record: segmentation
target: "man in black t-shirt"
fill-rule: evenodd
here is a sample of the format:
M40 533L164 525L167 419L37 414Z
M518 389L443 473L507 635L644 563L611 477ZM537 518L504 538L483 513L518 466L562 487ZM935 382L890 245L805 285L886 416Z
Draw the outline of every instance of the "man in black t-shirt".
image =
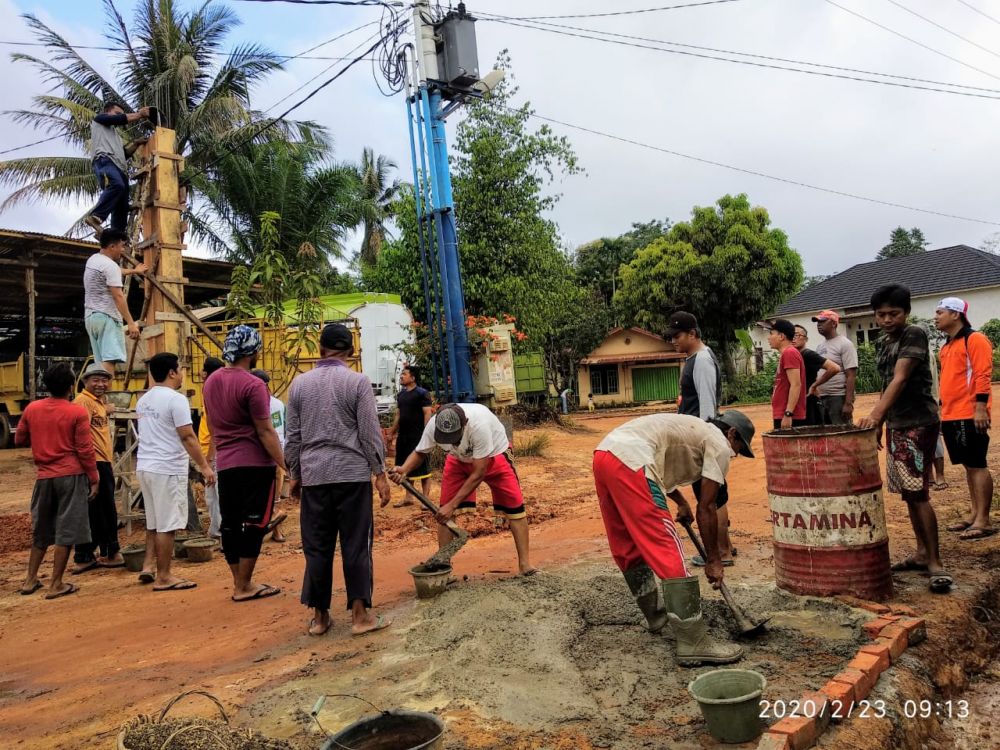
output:
M395 420L388 433L396 437L395 454L400 465L415 449L420 441L426 423L431 419L432 409L432 400L429 392L418 385L419 374L414 366L406 366L399 377L402 388L397 396L397 410ZM421 464L406 477L412 482L420 480L422 493L429 496L431 471L426 455ZM415 501L408 492L403 500L395 504L397 508L413 505Z
M807 348L808 336L807 330L802 325L796 325L793 344L803 357L805 368L806 380L804 385L807 393L807 404L806 425L820 425L828 423L818 395L818 387L834 376L841 372L840 366L811 349Z

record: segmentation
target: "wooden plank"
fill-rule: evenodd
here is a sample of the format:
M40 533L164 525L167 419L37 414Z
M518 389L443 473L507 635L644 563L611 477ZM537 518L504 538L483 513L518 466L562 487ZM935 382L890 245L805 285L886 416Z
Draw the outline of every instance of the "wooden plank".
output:
M34 268L30 267L25 269L25 282L28 304L28 325L29 329L28 362L29 373L28 377L29 389L29 399L34 400L37 395L36 390L37 386L36 357L36 298Z
M161 311L156 311L154 315L155 320L163 322L165 321L183 323L188 321L188 317L186 315L179 313L173 313ZM160 279L161 283L162 279Z
M154 338L163 334L163 325L161 324L145 325L141 332L141 338L144 339Z

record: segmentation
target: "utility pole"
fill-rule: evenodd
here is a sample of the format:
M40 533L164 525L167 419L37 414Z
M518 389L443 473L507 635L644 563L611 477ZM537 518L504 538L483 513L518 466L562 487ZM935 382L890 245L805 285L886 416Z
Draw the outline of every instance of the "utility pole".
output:
M475 401L470 350L465 322L466 313L459 255L444 119L451 110L442 108L442 93L449 93L438 66L438 41L428 0L419 0L414 4L413 19L415 34L415 67L413 78L416 88L407 91L407 104L410 116L410 136L424 278L424 289L428 320L439 361L435 361L435 384L441 400L468 402ZM459 17L466 18L463 4L459 4Z

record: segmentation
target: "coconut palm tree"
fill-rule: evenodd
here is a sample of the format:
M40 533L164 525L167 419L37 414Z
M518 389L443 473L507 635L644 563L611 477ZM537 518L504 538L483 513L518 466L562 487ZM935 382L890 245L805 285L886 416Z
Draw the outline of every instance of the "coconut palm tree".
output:
M276 248L289 262L298 264L312 257L324 271L329 261L343 255L342 241L348 230L360 224L356 167L334 163L329 157L329 147L325 142L307 138L299 142L272 142L249 145L220 159L211 169L211 174L197 178L193 184L201 198L188 217L194 235L221 258L238 264L250 264L262 249L261 217L268 213L280 215Z
M358 171L358 177L360 184L360 192L358 198L358 212L364 227L364 232L360 254L360 260L363 265L374 265L386 236L386 223L392 214L391 205L399 190L400 183L397 179L389 183L390 172L398 167L396 163L388 157L381 155L376 158L372 148L364 148Z
M120 52L108 53L116 58L114 81L104 77L68 41L31 13L22 16L49 54L45 57L16 53L12 60L33 65L52 92L34 97L33 108L5 113L17 122L58 136L82 151L88 147L90 122L106 100L116 100L128 112L147 106L157 107L161 125L175 129L177 152L185 156L187 169L194 171L209 163L222 149L252 139L279 138L318 130L312 123L284 123L266 127L270 120L250 107L250 91L281 66L280 57L256 44L241 45L226 54L222 48L225 38L240 21L231 10L210 0L193 12L180 12L172 0L140 0L131 27L127 26L113 0L103 0L108 23L107 42ZM22 157L0 162L0 186L14 188L0 209L28 201L53 201L94 197L99 190L88 156Z

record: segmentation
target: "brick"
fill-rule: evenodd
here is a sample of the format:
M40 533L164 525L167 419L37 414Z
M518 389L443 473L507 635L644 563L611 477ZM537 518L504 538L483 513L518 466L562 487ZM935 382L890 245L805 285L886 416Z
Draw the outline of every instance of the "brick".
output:
M844 683L852 687L854 694L854 701L858 702L864 699L868 696L875 684L875 678L861 670L849 666L843 670L832 678L833 681Z
M888 670L892 660L891 653L889 647L884 644L875 643L863 646L859 650L858 654L869 654L876 657L879 661L878 665L880 674Z
M767 729L769 734L783 734L787 736L792 750L805 750L813 746L818 736L816 723L815 719L800 717L785 717Z
M878 615L883 615L892 614L889 607L878 603L850 596L842 595L834 597L836 600L849 606L856 608L863 609Z
M894 662L899 658L908 646L908 634L904 627L894 624L883 629L876 642L884 643L889 647L891 660Z
M904 618L897 623L906 630L908 634L908 645L913 646L917 645L927 639L926 624L924 618Z
M788 736L784 734L774 734L767 732L762 735L757 745L757 750L791 750L791 745Z
M877 638L883 629L901 619L899 616L887 615L883 615L875 619L867 622L862 626L868 636L873 639Z
M822 735L830 725L832 709L828 698L822 691L806 691L801 698L801 709L802 713L813 718L816 723L816 732L817 736Z
M901 615L914 618L919 617L919 613L910 607L905 605L895 604L891 604L890 608L893 615Z
M820 690L829 700L831 704L831 719L835 722L846 720L851 711L851 707L855 700L854 688L852 684L830 680Z
M859 651L859 653L846 665L850 668L857 669L869 675L873 686L887 666L884 666L883 656L877 656ZM884 659L888 662L888 654L884 654Z
M791 745L788 736L784 734L774 734L767 732L762 735L757 745L757 750L791 750Z

